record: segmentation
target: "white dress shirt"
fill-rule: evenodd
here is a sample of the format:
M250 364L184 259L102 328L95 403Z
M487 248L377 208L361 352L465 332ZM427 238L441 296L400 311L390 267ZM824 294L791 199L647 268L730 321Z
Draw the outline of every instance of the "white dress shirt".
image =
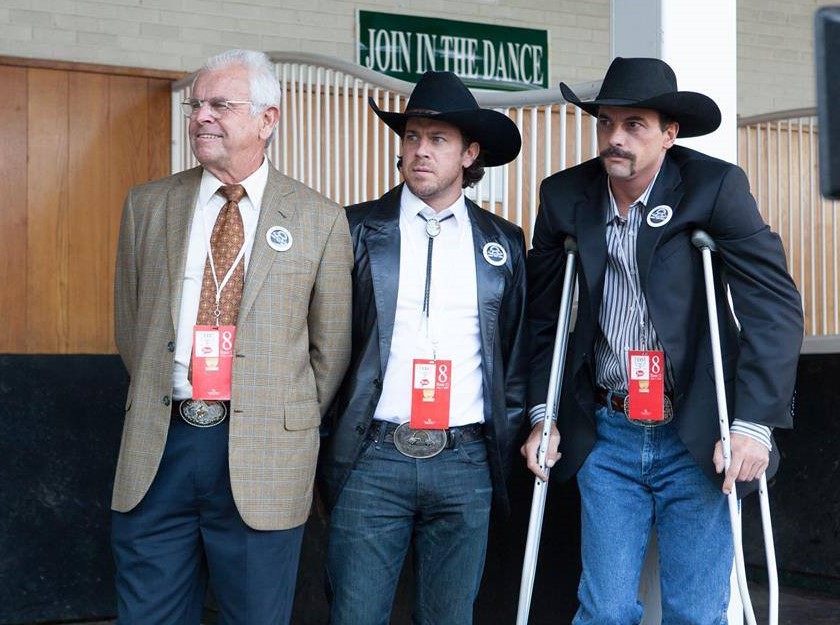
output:
M191 226L179 313L173 374L173 400L189 399L192 395L192 387L187 378L192 349L193 330L197 317L202 281L207 258L210 235L219 213L227 200L217 190L225 184L205 169L202 175ZM248 263L252 250L262 200L268 176L268 160L264 159L262 165L250 176L240 183L245 188L246 194L239 202L240 213L242 217L245 237L244 248L245 271L247 275Z
M450 427L484 422L481 339L478 315L475 258L472 229L463 194L449 207L437 214L412 193L405 184L402 191L399 223L400 243L399 286L391 347L380 399L374 414L375 419L399 423L410 420L412 369L412 359L436 358L452 361L450 396ZM423 312L427 258L428 239L422 214L426 218L436 217L440 222L441 230L433 245L428 331Z

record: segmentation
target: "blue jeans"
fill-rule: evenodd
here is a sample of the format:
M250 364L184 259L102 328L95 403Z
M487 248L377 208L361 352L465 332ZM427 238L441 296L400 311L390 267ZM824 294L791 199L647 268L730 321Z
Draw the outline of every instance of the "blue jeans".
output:
M629 423L624 414L602 407L596 412L597 442L578 474L582 515L582 573L578 596L580 604L573 625L639 624L644 611L637 598L641 569L652 525L656 527L659 549L663 625L689 624L700 625L725 624L733 550L727 502L723 494L702 472L679 437L674 422L658 427L643 427Z
M429 459L414 459L404 456L390 443L369 441L356 463L331 513L327 567L327 583L330 596L332 625L387 625L403 562L410 543L414 548L414 601L413 620L416 625L467 625L472 623L473 604L477 595L484 564L492 491L485 441L479 440L448 449Z

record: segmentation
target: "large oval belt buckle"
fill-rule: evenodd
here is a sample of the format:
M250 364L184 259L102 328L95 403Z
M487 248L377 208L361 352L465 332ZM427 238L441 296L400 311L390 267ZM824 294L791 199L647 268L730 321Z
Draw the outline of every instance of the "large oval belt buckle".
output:
M394 445L403 455L417 459L429 458L438 455L447 445L447 435L445 430L413 429L406 422L399 425L394 432Z
M224 421L227 415L227 409L224 403L220 401L208 400L194 400L191 399L182 401L179 408L179 412L183 420L190 425L197 427L212 427Z

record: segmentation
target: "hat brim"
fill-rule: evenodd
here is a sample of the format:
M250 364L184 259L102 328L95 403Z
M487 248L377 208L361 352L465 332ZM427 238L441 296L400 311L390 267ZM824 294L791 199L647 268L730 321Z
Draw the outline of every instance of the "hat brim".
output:
M659 111L679 122L678 136L682 138L696 137L711 133L719 127L721 122L721 112L716 103L709 97L696 92L678 91L640 100L618 99L606 98L582 102L566 84L561 82L560 89L563 96L568 102L597 117L599 106L613 106L629 108L644 108Z
M439 113L422 111L403 113L382 111L370 97L369 104L377 116L402 138L407 120L411 118L419 118L432 119L449 123L461 129L471 140L479 143L486 166L497 166L505 164L515 159L521 148L521 136L515 123L506 115L490 109L479 109L443 112Z

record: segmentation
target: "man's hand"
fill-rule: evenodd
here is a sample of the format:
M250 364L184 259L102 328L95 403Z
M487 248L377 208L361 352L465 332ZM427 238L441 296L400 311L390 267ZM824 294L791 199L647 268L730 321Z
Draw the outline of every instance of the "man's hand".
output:
M528 438L519 450L526 460L526 466L530 470L538 477L543 480L548 480L548 475L542 471L538 463L538 454L543 428L543 422L538 422L533 428ZM551 468L562 455L558 452L560 440L560 436L555 424L552 420L551 431L546 456L546 467Z
M736 481L751 481L761 476L769 465L769 451L766 446L757 440L748 436L736 433L731 435L731 459L729 468L726 472L722 490L727 496L732 490ZM715 447L713 459L717 473L722 473L725 467L721 442L718 441Z

